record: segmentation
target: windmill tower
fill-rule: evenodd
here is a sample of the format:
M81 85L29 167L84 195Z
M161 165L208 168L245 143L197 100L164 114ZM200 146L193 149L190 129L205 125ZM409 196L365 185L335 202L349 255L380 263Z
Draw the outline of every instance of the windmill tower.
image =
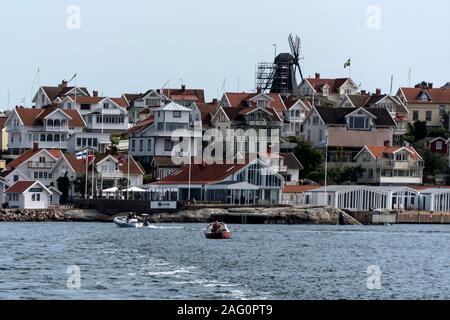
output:
M299 62L300 58L300 38L291 34L288 37L289 44L291 51L290 53L281 53L276 56L273 63L266 62L262 62L257 65L256 76L256 85L257 89L261 89L263 91L268 91L272 93L278 93L287 96L298 96L299 92L298 93L297 72L298 72L302 81L303 81L303 77Z

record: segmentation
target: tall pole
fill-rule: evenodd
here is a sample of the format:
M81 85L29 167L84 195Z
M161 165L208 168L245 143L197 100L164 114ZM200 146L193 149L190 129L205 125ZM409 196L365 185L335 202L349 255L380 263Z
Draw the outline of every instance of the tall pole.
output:
M127 196L127 200L129 199L129 195L130 181L130 164L131 160L130 149L128 149L127 166Z
M84 198L87 199L87 195L88 181L88 163L89 149L87 149L86 151L85 149L86 155L85 154L86 158L86 164L85 181L85 193Z
M191 173L192 155L191 144L190 142L189 151L189 166L188 183L188 200L192 199L191 198Z
M327 180L328 158L328 131L326 134L325 157L325 169L324 186L324 196L325 194L324 205L326 206L328 205L327 192Z
M94 183L95 185L94 177L95 161L94 150L92 150L93 154L92 163L92 189L91 191L92 199L94 199Z

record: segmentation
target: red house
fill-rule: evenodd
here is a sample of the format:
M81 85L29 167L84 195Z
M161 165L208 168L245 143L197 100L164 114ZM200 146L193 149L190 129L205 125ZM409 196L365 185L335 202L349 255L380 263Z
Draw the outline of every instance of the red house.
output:
M431 151L432 153L437 154L447 155L448 148L447 141L447 140L441 137L428 137L423 140L423 147L424 147Z

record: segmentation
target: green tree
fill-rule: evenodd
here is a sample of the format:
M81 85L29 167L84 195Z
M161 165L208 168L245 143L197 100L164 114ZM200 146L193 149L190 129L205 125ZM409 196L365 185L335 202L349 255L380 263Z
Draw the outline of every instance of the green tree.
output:
M86 175L82 175L77 177L74 182L74 190L77 194L78 193L84 197L86 191L85 186L86 188ZM89 180L87 184L87 194L90 195L91 193L91 188L92 184L90 180Z
M69 191L70 187L70 180L67 176L67 171L64 176L57 179L57 182L58 190L62 193L60 197L60 203L65 204L68 202Z
M322 171L317 169L323 167L324 159L324 154L320 150L316 149L307 141L303 139L299 138L294 138L290 140L298 145L294 149L294 153L295 155L303 165L304 169L300 174L304 177L311 179L304 175L312 174L315 171Z
M413 123L415 124L408 124L408 130L407 135L413 137L415 142L425 138L428 136L428 132L425 121L417 121Z
M427 175L431 175L435 176L441 174L445 174L447 171L448 162L446 157L441 155L435 154L434 154L428 150L424 149L420 153L424 161L425 166L424 169L424 174Z
M330 184L356 184L358 180L358 176L365 170L360 166L355 167L345 166L340 166L338 167L332 168L328 170L328 179Z

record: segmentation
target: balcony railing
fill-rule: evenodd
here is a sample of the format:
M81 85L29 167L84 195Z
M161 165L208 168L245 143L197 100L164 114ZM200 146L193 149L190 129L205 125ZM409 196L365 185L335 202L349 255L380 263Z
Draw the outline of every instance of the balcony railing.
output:
M402 166L417 167L422 167L424 166L424 162L421 160L398 161L394 160L377 160L376 163L377 166L388 167Z
M69 130L69 126L46 126L45 129L48 132L67 132Z
M52 161L53 162L39 162L29 161L28 164L28 168L31 169L51 169L55 166L56 162Z
M99 175L101 175L101 178L110 179L112 179L123 178L124 176L123 172L119 171L115 172L103 172Z

